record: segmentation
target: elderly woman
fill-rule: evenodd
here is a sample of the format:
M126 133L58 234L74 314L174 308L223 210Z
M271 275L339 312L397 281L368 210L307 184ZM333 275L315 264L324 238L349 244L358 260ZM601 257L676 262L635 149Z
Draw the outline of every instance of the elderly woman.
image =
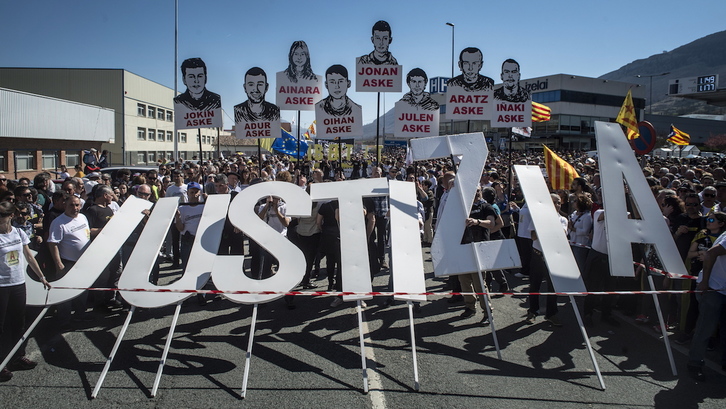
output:
M14 205L9 202L0 202L0 359L4 359L13 347L22 336L25 329L25 312L26 296L25 279L26 261L46 288L50 287L28 246L30 240L23 230L13 227L11 221L16 210ZM13 375L12 371L33 369L37 364L25 357L25 347L23 344L18 350L8 366L0 371L0 382L5 382L11 379Z

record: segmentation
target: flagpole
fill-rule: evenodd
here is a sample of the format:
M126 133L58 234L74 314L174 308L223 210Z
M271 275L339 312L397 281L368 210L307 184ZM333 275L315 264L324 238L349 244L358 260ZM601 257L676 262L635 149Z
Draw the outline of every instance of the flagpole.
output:
M376 129L376 159L377 161L376 166L380 167L380 159L381 161L379 144L380 132L380 123L379 125L380 117L380 98L381 94L379 91L377 94L377 106Z
M511 198L512 184L513 177L512 176L512 150L513 142L512 144L513 134L513 129L509 127L509 144L508 161L509 165L508 174L508 191L507 196L508 200L512 200Z

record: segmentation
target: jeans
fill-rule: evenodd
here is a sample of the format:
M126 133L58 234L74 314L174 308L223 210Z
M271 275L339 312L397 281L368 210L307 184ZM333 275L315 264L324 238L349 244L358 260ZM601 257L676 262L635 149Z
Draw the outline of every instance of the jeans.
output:
M704 366L704 359L709 339L714 332L720 321L722 326L726 324L721 313L726 303L726 295L714 291L711 291L697 295L699 305L699 316L697 324L691 344L688 364L692 366Z
M4 359L17 342L22 336L25 330L26 287L24 283L16 285L4 287L0 287L0 360ZM16 353L15 358L23 357L25 354L25 342Z
M554 291L549 273L542 254L539 250L533 249L531 257L530 276L529 274L530 285L529 289L530 293L536 293L540 291L542 280L545 279L547 283L546 292L554 292ZM546 308L545 319L558 314L557 300L556 296L546 296ZM528 312L538 315L540 295L529 295L530 306Z

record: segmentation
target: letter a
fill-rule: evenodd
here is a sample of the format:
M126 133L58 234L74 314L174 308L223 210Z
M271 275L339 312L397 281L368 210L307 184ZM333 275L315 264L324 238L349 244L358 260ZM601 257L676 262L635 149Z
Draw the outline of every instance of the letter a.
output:
M618 276L632 277L634 273L632 264L633 258L631 243L650 243L654 245L666 271L679 274L686 274L686 270L671 234L626 138L618 124L595 121L595 128L599 159L601 165L602 197L606 211L605 219L611 275ZM635 207L639 210L640 219L628 219L625 192L623 180L626 181Z

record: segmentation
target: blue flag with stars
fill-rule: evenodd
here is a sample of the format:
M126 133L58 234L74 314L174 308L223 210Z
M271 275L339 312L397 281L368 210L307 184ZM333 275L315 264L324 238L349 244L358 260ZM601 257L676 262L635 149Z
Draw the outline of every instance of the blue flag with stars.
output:
M281 153L292 156L298 159L302 158L306 155L308 148L308 141L304 139L300 139L300 155L297 154L298 146L298 139L283 129L281 129L281 137L275 139L272 145L272 149Z

